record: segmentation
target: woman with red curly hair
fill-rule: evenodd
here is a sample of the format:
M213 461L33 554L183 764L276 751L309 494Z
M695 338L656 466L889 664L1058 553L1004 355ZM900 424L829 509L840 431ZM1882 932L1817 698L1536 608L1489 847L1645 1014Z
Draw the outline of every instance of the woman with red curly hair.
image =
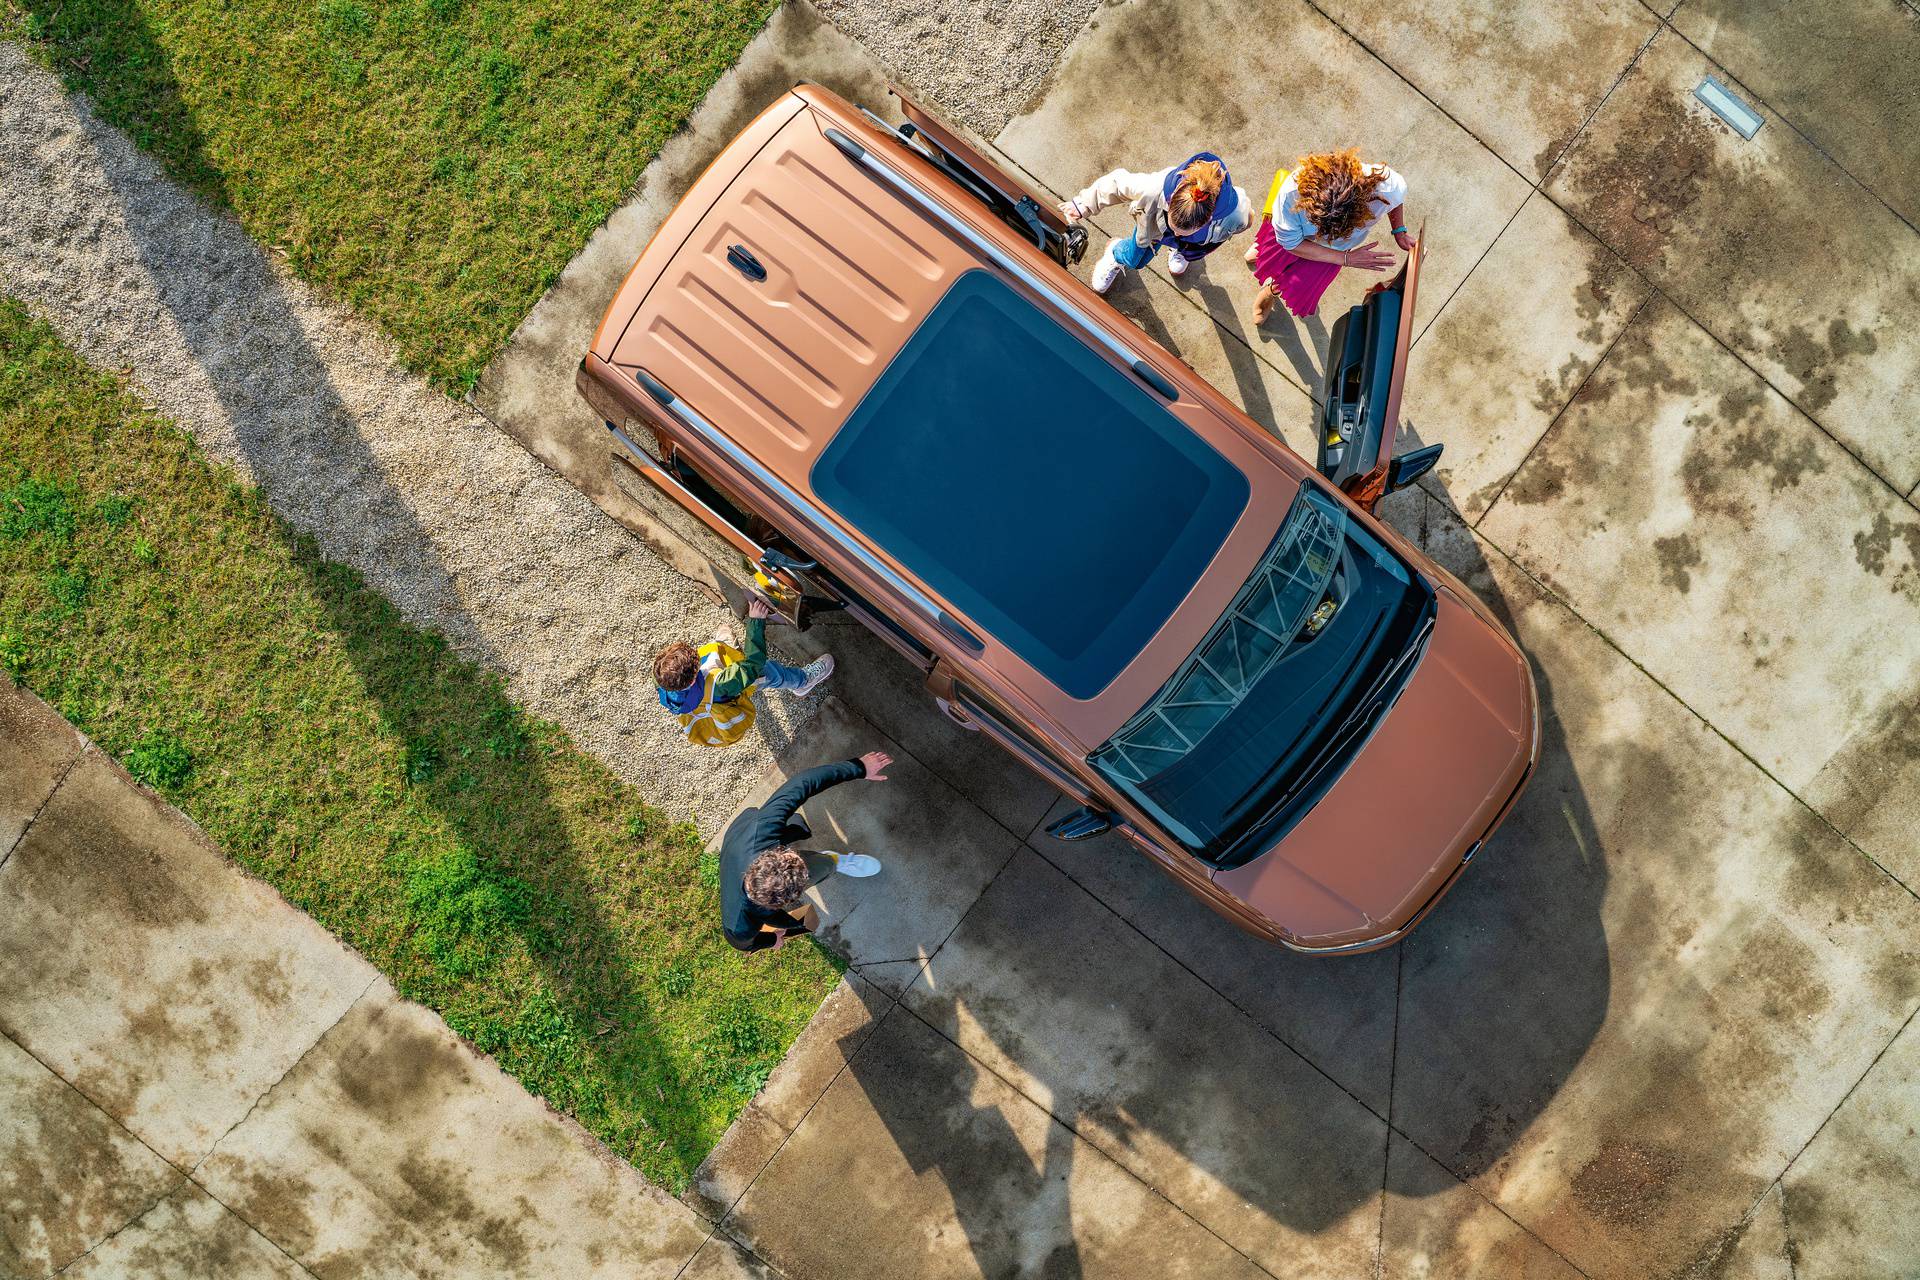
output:
M1404 178L1386 165L1361 162L1353 149L1304 155L1293 170L1277 173L1247 262L1261 285L1254 307L1255 323L1265 322L1277 301L1285 301L1291 314L1302 317L1316 314L1321 297L1343 266L1379 272L1395 265L1396 257L1368 237L1380 217L1387 215L1394 241L1409 252L1415 243L1408 232L1404 205L1409 186Z

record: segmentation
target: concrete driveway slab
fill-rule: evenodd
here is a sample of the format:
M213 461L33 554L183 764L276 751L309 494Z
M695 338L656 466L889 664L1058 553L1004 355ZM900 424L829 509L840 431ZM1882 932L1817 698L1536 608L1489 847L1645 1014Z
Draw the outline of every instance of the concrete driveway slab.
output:
M1911 223L1920 223L1920 153L1907 130L1890 124L1920 116L1920 11L1896 0L1831 0L1812 6L1785 0L1689 0L1673 14L1672 25L1708 55L1754 89L1766 102Z
M1149 169L1175 163L1204 148L1218 152L1253 201L1263 201L1274 172L1309 151L1354 145L1368 159L1391 163L1410 179L1409 218L1428 225L1430 249L1422 292L1436 304L1451 294L1525 200L1531 184L1304 0L1128 0L1101 10L1069 49L1049 91L995 139L998 146L1055 192L1072 193L1114 167ZM1211 256L1208 271L1223 287L1208 309L1227 322L1251 306L1253 284L1234 259L1252 245L1250 232ZM1314 350L1323 368L1328 325L1381 277L1351 270L1336 280L1319 309L1325 323L1296 326L1301 344ZM1102 213L1098 224L1111 235L1127 225L1124 207ZM1275 330L1294 324L1283 309L1265 327ZM1251 95L1231 86L1258 87Z
M1907 321L1920 311L1920 236L1791 128L1756 106L1769 119L1752 140L1743 140L1691 96L1710 73L1752 102L1752 94L1674 33L1662 32L1608 100L1547 185L1554 199L1904 494L1920 480L1920 439L1908 427L1920 409L1920 331Z
M311 1275L196 1185L184 1183L131 1224L61 1274L61 1280L214 1280L309 1280Z
M1383 1211L1381 1234L1383 1280L1434 1280L1439 1277L1497 1277L1501 1280L1575 1280L1581 1273L1465 1183L1460 1183L1400 1134L1390 1136L1388 1186L1437 1186L1447 1188L1429 1196L1410 1196L1389 1192Z
M1431 0L1412 6L1385 6L1360 0L1320 0L1320 8L1528 179L1542 178L1658 25L1657 17L1637 0L1543 0L1525 5L1495 0Z
M810 892L826 914L818 935L828 946L857 965L920 959L933 954L1020 841L895 743L832 697L821 708L805 746L747 801L757 806L792 772L882 749L895 758L884 783L857 781L832 789L807 804L802 811L814 835L809 847L874 854L882 860L884 870L869 879L834 877Z
M1913 1211L1920 1202L1920 1023L1910 1022L1784 1176L1785 1220L1798 1280L1844 1280L1849 1277L1920 1275L1920 1216Z
M154 1150L183 1169L198 1160L351 1004L375 976L370 966L260 883L238 874L183 816L140 789L103 755L89 749L0 871L8 918L0 936L0 1027Z
M0 1274L9 1280L45 1277L67 1266L138 1215L181 1180L182 1175L11 1040L0 1035L0 1178Z
M717 1235L707 1241L680 1275L677 1280L779 1280L779 1274L757 1258L730 1241Z
M1092 900L1061 873L1028 850L1000 875L903 1001L993 1073L1040 1103L1091 1143L1221 1238L1275 1275L1349 1277L1371 1269L1376 1244L1386 1128L1382 1120Z
M1920 515L1671 305L1657 301L1642 312L1486 518L1481 527L1687 703L1799 794L1832 763L1852 778L1867 759L1858 785L1836 795L1835 822L1876 836L1870 849L1909 884L1920 883L1920 849L1874 815L1882 798L1899 810L1920 790L1920 738L1903 729L1920 695L1909 639L1920 632Z
M202 1185L320 1279L381 1276L674 1277L708 1235L704 1223L578 1129L563 1121L453 1034L431 1012L399 999L382 979L207 1157L196 1175Z
M84 746L83 738L45 703L22 689L6 674L0 671L0 863L5 863L28 824L41 809Z
M1786 1232L1781 1186L1777 1184L1770 1188L1744 1221L1725 1235L1717 1250L1704 1256L1703 1267L1718 1280L1795 1280L1795 1269Z
M1239 930L1155 867L1133 846L1114 834L1077 842L1062 842L1036 833L1028 848L1059 870L1272 1035L1283 1041L1380 1116L1387 1112L1399 956L1392 950L1345 958L1334 964L1289 951ZM1062 816L1073 806L1063 799L1048 818Z
M1534 194L1442 310L1438 301L1425 304L1439 311L1412 349L1402 414L1421 444L1443 443L1447 448L1429 486L1448 495L1470 521L1479 519L1649 295L1649 285L1542 195Z
M1676 1272L1715 1251L1863 1073L1920 999L1920 904L1497 553L1486 564L1540 678L1547 741L1538 774L1515 812L1441 910L1406 942L1393 1109L1396 1127L1589 1275L1635 1277ZM1435 1188L1389 1184L1392 1194L1430 1195Z
M886 1018L740 1203L727 1227L793 1280L879 1280L1030 1276L1175 1280L1251 1280L1263 1272L904 1008Z

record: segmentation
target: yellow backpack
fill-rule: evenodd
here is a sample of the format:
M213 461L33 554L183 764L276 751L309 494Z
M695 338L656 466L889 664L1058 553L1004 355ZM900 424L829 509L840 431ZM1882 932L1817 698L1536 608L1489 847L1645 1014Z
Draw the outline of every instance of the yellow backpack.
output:
M743 661L745 654L723 642L714 641L699 647L697 651L706 680L701 703L695 710L675 717L690 741L697 745L719 747L735 743L752 728L756 714L753 692L758 680L743 691L735 701L714 705L712 697L717 675L725 666Z

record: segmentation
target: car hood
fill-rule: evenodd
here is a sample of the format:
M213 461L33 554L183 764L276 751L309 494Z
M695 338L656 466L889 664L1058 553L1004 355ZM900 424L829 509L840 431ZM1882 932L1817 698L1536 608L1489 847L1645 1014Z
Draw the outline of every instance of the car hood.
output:
M1525 660L1507 638L1447 589L1440 587L1429 646L1397 702L1337 782L1274 848L1240 866L1214 873L1216 883L1276 924L1296 946L1329 948L1373 940L1410 922L1446 883L1504 808L1530 767L1535 745L1533 686Z

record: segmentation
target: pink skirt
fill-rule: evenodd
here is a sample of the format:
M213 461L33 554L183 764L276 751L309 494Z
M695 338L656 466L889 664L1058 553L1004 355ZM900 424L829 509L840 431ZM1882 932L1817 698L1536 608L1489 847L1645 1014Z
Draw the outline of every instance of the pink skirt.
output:
M1256 233L1256 256L1251 269L1258 280L1275 285L1280 298L1294 317L1305 317L1316 313L1320 300L1341 269L1338 264L1304 258L1296 255L1279 244L1270 219L1263 219Z

